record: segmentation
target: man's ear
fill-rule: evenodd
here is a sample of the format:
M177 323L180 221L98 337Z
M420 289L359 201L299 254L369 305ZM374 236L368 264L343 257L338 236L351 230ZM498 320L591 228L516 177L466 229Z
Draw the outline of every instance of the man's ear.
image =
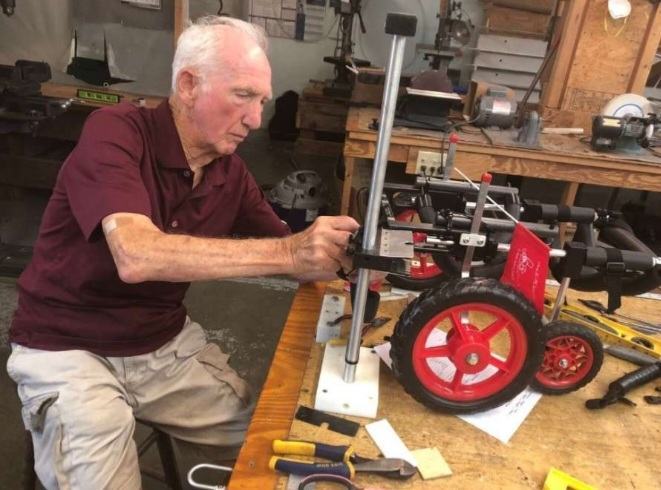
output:
M191 104L195 99L200 88L200 79L190 71L184 69L179 72L176 83L178 96L183 103L187 105Z

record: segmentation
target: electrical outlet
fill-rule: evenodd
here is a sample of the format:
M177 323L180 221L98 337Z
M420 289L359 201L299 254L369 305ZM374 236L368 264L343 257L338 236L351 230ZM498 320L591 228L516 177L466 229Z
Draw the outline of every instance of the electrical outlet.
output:
M416 174L420 175L424 175L437 177L442 175L443 168L442 167L442 162L445 162L447 158L447 153L434 152L430 151L419 151L416 166Z

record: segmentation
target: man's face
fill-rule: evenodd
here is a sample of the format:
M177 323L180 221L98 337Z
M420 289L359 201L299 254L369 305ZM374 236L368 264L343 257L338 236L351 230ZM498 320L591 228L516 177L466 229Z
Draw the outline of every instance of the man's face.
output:
M265 102L271 98L271 70L265 54L256 45L248 49L239 49L227 56L224 61L222 71L208 75L200 87L192 108L192 120L199 138L199 146L220 155L232 154L247 135L249 131L260 127L263 106Z

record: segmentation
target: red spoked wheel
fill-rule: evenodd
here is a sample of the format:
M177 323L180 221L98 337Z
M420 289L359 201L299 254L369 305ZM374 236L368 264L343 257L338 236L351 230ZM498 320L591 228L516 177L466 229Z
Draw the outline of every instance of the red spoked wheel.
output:
M492 279L463 279L446 282L436 290L426 292L407 308L400 318L393 335L391 355L395 375L411 395L423 404L435 409L457 413L485 410L499 405L513 398L530 383L542 360L543 342L541 319L531 304L517 291Z
M422 253L416 252L412 261L409 276L402 276L391 274L387 276L387 280L392 284L397 287L414 290L425 290L436 286L445 280L443 276L440 268L436 263L430 253ZM414 222L418 217L416 209L405 209L396 216L396 221ZM426 233L415 232L413 234L414 244L423 244L426 240Z
M582 325L564 321L550 322L546 327L546 340L544 357L541 368L536 374L532 385L536 390L546 394L556 395L574 391L586 385L596 376L603 362L603 346L597 334Z
M443 311L430 320L422 329L413 346L413 365L415 373L423 385L438 396L458 401L467 401L477 398L486 398L498 392L507 386L521 370L527 354L527 337L523 326L505 309L485 303L464 303ZM504 357L492 350L492 341L501 336L508 337L499 339L500 344L509 343L502 350L508 351ZM442 339L442 330L438 328L444 324L450 325L446 338ZM483 316L483 325L479 325L474 319Z

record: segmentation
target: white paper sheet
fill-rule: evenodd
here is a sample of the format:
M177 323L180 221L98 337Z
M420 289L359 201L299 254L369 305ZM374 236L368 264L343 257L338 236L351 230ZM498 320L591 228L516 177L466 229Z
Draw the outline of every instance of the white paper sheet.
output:
M508 443L511 438L541 398L542 394L527 388L513 399L496 408L479 413L467 415L457 415L463 420L503 442ZM455 369L453 364L446 358L437 358L430 361L431 368L443 379L450 379ZM390 348L390 343L384 343L373 348L387 366L391 369ZM464 383L469 384L476 382L492 374L494 368L490 366L481 372L470 376L464 376ZM444 335L444 332L438 331L440 335Z

